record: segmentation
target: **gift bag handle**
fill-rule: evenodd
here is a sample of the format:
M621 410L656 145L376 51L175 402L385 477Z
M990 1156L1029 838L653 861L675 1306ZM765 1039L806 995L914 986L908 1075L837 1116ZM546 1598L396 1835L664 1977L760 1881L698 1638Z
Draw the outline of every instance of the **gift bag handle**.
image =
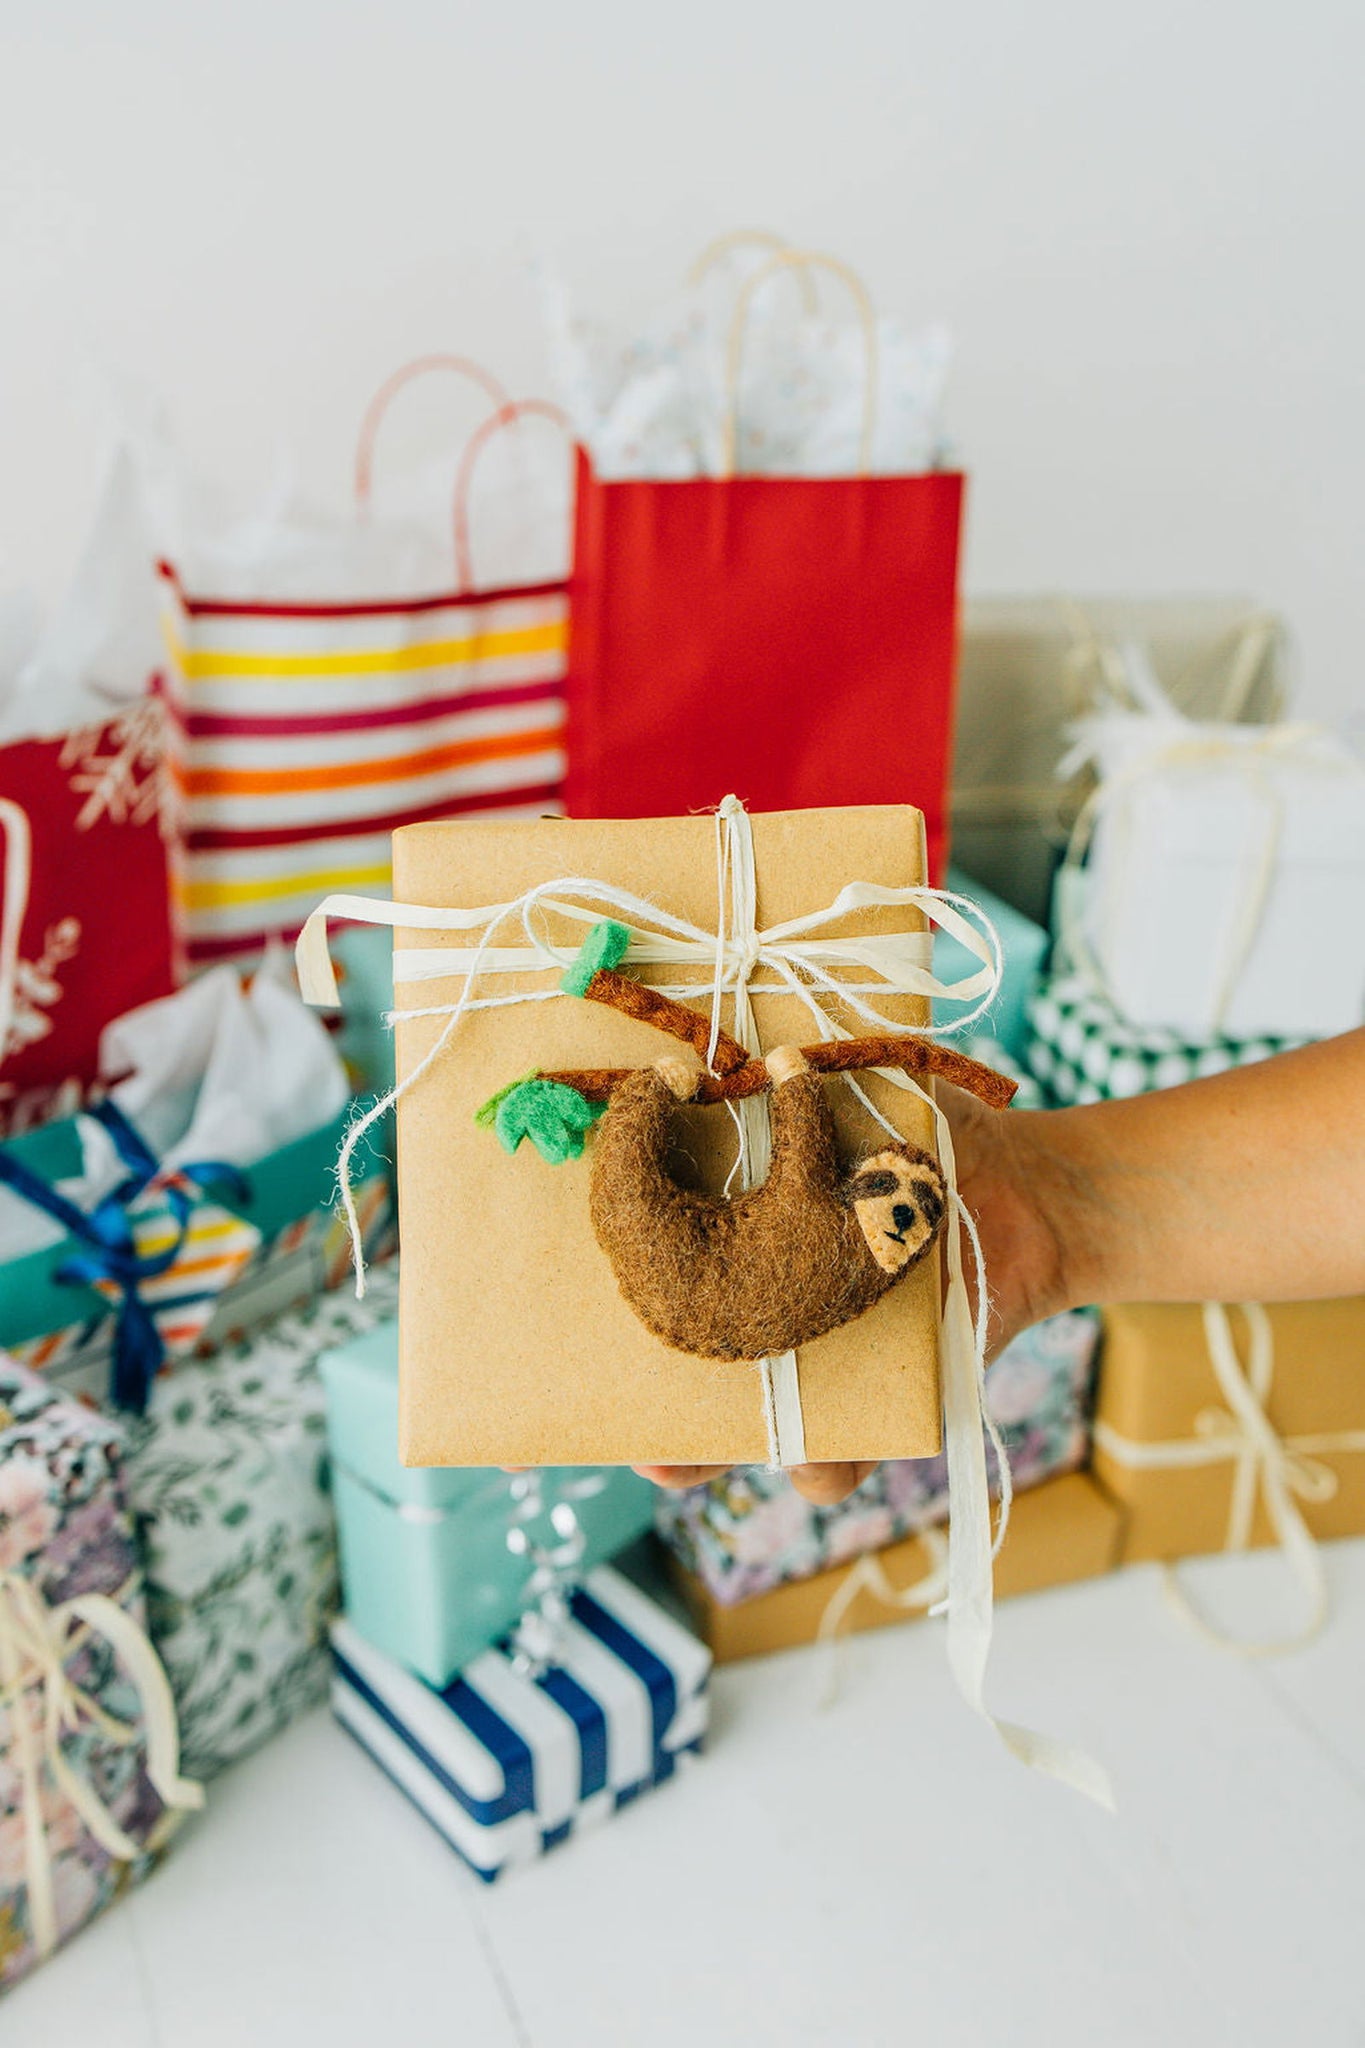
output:
M32 867L32 841L28 817L22 806L10 799L0 798L0 833L4 847L4 870L3 893L0 897L0 1065L4 1064L14 1019L19 946L30 895Z
M699 286L712 268L733 250L748 247L764 249L771 254L785 253L792 247L787 238L772 230L740 228L716 237L700 253L687 274L687 285L692 288ZM814 314L818 309L818 294L808 269L803 267L796 274L806 313Z
M736 471L738 385L751 306L756 290L784 270L824 270L839 278L853 299L862 327L865 345L865 382L858 473L865 476L870 472L878 393L878 342L876 318L869 294L857 273L838 259L822 253L782 249L744 283L738 296L730 333L726 370L726 408L722 426L722 442L719 475L730 478Z
M371 497L375 445L380 427L394 398L407 384L438 370L454 373L473 383L484 392L495 407L506 406L510 394L494 375L472 359L457 354L435 353L416 358L400 367L379 387L366 410L358 435L354 468L354 494L358 507L367 507Z
M529 398L518 400L507 400L476 429L465 445L455 483L453 515L453 528L458 592L465 594L474 588L469 513L469 496L475 467L488 441L509 425L531 415L549 419L562 429L568 442L572 439L570 421L564 410L546 399Z

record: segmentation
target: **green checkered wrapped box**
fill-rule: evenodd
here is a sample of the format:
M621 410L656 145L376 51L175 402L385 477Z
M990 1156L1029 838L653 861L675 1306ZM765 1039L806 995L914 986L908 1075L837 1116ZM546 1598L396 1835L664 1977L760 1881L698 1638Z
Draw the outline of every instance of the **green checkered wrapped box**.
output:
M1201 1044L1188 1042L1170 1030L1129 1024L1088 978L1073 972L1042 982L1030 1005L1029 1070L1055 1107L1129 1097L1253 1063L1304 1041L1266 1037L1242 1040L1220 1037Z

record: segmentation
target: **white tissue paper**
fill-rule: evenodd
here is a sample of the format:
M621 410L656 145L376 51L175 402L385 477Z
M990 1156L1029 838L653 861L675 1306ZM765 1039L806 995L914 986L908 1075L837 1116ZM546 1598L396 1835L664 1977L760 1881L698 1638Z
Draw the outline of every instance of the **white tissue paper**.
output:
M737 251L633 334L623 336L573 314L562 282L543 272L551 372L557 395L601 477L675 480L724 474L724 435L730 405L728 361L739 285L772 258L764 252ZM865 331L857 318L834 319L809 311L796 274L775 276L756 289L747 315L735 399L737 474L845 476L859 472L868 369ZM876 320L875 424L869 468L873 474L915 474L941 466L947 456L940 415L952 347L947 329L940 324L913 331L896 319Z
M26 592L0 596L0 747L24 740L49 738L78 728L102 726L143 695L164 660L148 517L132 448L121 442L112 452L99 487L91 525L66 591L45 622L37 604Z
M165 1168L213 1160L244 1169L338 1118L349 1096L345 1071L327 1029L291 986L292 972L281 954L269 955L248 986L230 965L212 969L172 996L145 1005L110 1024L101 1041L100 1072L114 1081L107 1094L135 1127ZM104 1126L91 1117L77 1118L83 1153L82 1176L61 1184L59 1191L88 1213L127 1173ZM63 1228L8 1189L0 1187L0 1238L7 1258L17 1258L59 1240Z
M1100 778L1089 862L1082 877L1064 870L1057 903L1064 952L1089 954L1119 1011L1133 1024L1170 1029L1188 1039L1331 1036L1365 1020L1365 768L1342 742L1324 729L1295 723L1259 728L1194 722L1174 711L1139 648L1125 654L1140 711L1108 711L1073 728L1077 744L1059 775L1090 759Z
M469 402L450 412L424 397L415 417L427 427L417 454L409 420L390 446L387 424L375 449L375 473L369 501L330 509L312 502L301 487L294 458L285 452L257 488L233 492L203 477L177 445L161 413L143 394L125 398L152 515L158 553L172 561L182 584L197 597L260 602L388 602L460 589L455 553L455 487L471 417ZM491 433L470 474L467 500L473 589L561 581L568 573L572 465L566 431L545 418L529 417Z

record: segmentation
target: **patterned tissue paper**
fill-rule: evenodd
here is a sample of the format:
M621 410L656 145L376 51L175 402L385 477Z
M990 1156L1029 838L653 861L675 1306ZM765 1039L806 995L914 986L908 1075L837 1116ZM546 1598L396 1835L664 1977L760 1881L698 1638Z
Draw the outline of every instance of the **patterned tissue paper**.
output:
M340 1601L335 1526L329 1489L320 1355L396 1314L397 1273L393 1266L371 1268L364 1301L342 1288L156 1383L145 1420L132 1426L128 1490L145 1549L149 1622L178 1704L186 1768L207 1779L327 1696L327 1629Z
M795 1492L781 1471L743 1467L685 1493L660 1494L655 1526L682 1563L722 1604L731 1605L834 1567L948 1518L947 1459L941 1454L931 1459L886 1461L846 1500L829 1508L810 1505ZM1083 1465L1090 1449L1089 1409L1100 1322L1095 1310L1079 1309L1051 1318L1021 1333L988 1370L987 1403L1005 1445L1016 1492ZM994 1454L986 1445L992 1492L999 1491Z
M17 1980L154 1867L184 1808L198 1803L197 1789L177 1778L170 1698L142 1628L144 1611L133 1524L125 1501L122 1431L0 1353L0 1990Z

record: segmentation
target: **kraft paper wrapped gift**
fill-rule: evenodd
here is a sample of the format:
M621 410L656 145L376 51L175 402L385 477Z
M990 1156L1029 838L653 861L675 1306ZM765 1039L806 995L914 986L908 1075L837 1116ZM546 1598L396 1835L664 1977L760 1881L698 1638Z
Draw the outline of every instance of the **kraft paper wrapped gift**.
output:
M534 1859L585 1827L607 1818L674 1774L680 1761L700 1750L707 1727L710 1652L647 1596L608 1568L598 1568L574 1596L558 1659L536 1677L503 1650L489 1650L442 1692L424 1684L362 1639L344 1620L333 1629L333 1707L338 1718L483 1881L492 1882L505 1868Z
M821 1508L797 1496L784 1474L763 1468L736 1470L699 1487L661 1494L656 1519L663 1540L716 1601L726 1605L748 1602L788 1582L824 1573L862 1552L876 1551L949 1515L946 1461L939 1459L885 1462L844 1501ZM990 1367L986 1380L987 1406L1005 1444L1015 1489L1021 1493L1081 1465L1089 1451L1088 1419L1098 1328L1097 1312L1085 1308L1054 1317L1023 1331ZM997 1484L993 1449L986 1445L992 1492Z
M200 1789L179 1776L174 1709L163 1673L144 1631L143 1591L134 1529L125 1497L122 1430L0 1353L0 1990L21 1977L153 1867L184 1810L202 1803Z
M672 1045L656 1030L602 1006L552 994L600 907L589 884L610 883L712 935L718 926L716 817L656 820L439 823L402 829L394 838L395 903L444 910L508 905L532 888L580 877L561 893L590 907L585 923L541 907L541 922L562 952L539 970L481 974L479 998L549 992L554 999L468 1010L428 1069L416 1074L449 1020L405 1013L455 1004L464 975L412 977L448 950L467 963L492 910L463 932L399 924L395 939L398 1076L415 1078L398 1103L402 1284L401 1457L409 1464L745 1463L771 1455L759 1369L692 1358L651 1337L624 1302L588 1218L590 1155L551 1169L526 1145L511 1159L473 1117L490 1095L531 1070L648 1065ZM937 1263L925 1260L863 1317L800 1349L797 1371L807 1459L930 1456L940 1448ZM915 809L897 806L756 815L752 820L759 930L810 917L820 938L923 932L918 908L879 905L825 916L848 882L900 889L925 882L923 822ZM753 980L753 1010L762 1049L818 1036L807 1006L765 973ZM719 1191L734 1160L733 1127L724 1108L687 1111L684 1146L705 1185ZM913 1143L933 1144L928 1106L875 1074L859 1078L876 1105ZM886 994L865 967L841 968L897 1026L927 1024L927 998ZM880 1129L840 1081L830 1097L848 1151L874 1150ZM707 1013L714 957L639 968L643 980L699 987L693 1007ZM519 917L492 934L493 948L527 947Z
M347 1618L361 1637L438 1688L505 1633L520 1613L534 1563L526 1552L511 1547L512 1484L501 1470L405 1469L398 1459L398 1328L388 1321L323 1355L321 1369L326 1391L329 1447ZM584 1542L581 1569L604 1563L651 1526L656 1489L628 1469L569 1468L540 1475L545 1510L569 1506ZM559 1544L558 1530L518 1524L518 1532Z
M834 1568L734 1604L723 1603L674 1555L669 1568L699 1631L719 1665L845 1633L886 1626L923 1615L946 1593L944 1533L932 1528ZM1000 1599L1099 1576L1117 1566L1121 1541L1122 1511L1085 1472L1055 1477L1015 1500L1004 1544L995 1563L994 1597Z
M1329 1539L1365 1532L1365 1297L1254 1306L1128 1305L1106 1309L1095 1425L1094 1474L1125 1510L1124 1561L1179 1558L1282 1541L1286 1520L1301 1518L1312 1538Z

